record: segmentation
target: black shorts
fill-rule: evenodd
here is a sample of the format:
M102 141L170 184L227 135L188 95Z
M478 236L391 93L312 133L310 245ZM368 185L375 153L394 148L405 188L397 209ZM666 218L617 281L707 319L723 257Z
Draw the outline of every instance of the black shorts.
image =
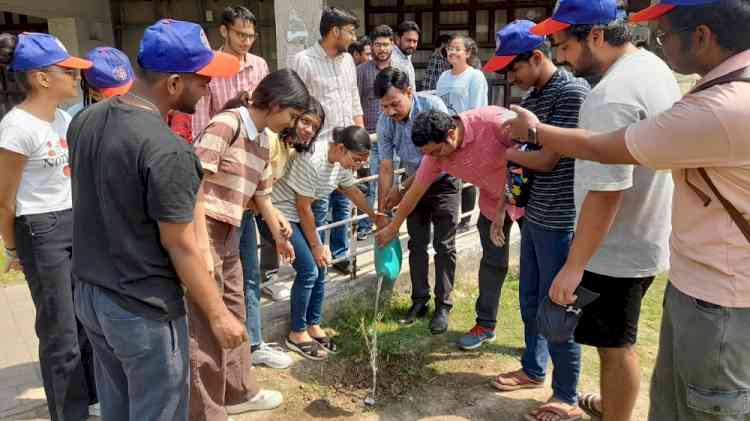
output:
M655 277L639 278L616 278L585 271L580 285L600 295L595 301L583 308L580 320L575 331L575 342L582 344L604 348L619 348L636 344L637 332L642 300Z

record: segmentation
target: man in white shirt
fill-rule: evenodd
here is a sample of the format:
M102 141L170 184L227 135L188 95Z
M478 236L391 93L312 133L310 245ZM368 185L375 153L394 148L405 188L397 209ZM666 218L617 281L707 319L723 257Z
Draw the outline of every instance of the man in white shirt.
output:
M322 13L320 25L322 40L311 47L295 55L290 66L296 71L305 83L311 95L319 100L323 106L326 114L325 122L318 135L321 140L328 142L332 141L333 128L356 125L364 128L364 118L358 90L356 68L353 58L347 51L352 42L356 39L356 30L358 26L358 20L354 14L349 11L335 7L325 7ZM352 203L342 194L335 190L330 196L329 201L332 211L333 223L350 217ZM334 261L345 256L348 250L347 227L339 227L331 231L331 251ZM316 223L321 224L327 207L324 201L317 201L313 209L316 214ZM350 273L349 262L345 260L332 265L343 273Z

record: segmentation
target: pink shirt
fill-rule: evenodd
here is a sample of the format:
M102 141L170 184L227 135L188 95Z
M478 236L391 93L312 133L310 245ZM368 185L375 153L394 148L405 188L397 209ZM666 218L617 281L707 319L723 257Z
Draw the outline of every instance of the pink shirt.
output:
M459 114L464 127L464 135L463 142L457 150L448 157L440 159L425 155L417 172L416 181L429 186L443 172L473 184L480 189L479 206L481 214L490 220L494 222L497 206L503 194L506 181L507 162L505 158L505 150L513 145L509 135L500 133L500 127L508 110L497 106L487 106Z
M235 97L242 91L247 91L251 94L255 89L263 78L269 74L269 69L266 61L262 58L253 54L247 53L244 60L241 61L241 68L239 72L236 76L229 78L213 78L209 84L209 92L208 96L204 97L197 103L195 112L192 121L192 136L197 137L205 129L212 117L223 109L226 102Z
M673 199L670 278L675 287L687 295L712 303L728 307L750 307L750 244L695 169L703 166L719 191L747 218L750 213L750 83L737 82L716 86L695 94L688 94L669 110L655 118L643 121L630 127L625 134L628 150L642 165L658 169L671 169L675 187ZM730 58L707 75L700 83L704 83L750 65L750 51L746 51ZM686 178L713 199L706 207L686 182Z

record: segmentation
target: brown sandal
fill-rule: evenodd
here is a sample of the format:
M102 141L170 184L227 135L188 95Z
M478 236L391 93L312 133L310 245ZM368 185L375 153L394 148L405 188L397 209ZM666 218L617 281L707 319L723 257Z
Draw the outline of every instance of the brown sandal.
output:
M602 419L603 415L601 411L596 408L595 402L601 399L599 395L595 393L587 393L585 394L579 394L578 399L578 404L581 409L593 420L598 420Z
M535 381L531 379L520 369L515 371L506 373L499 374L491 383L494 388L504 392L525 389L535 389L544 387L543 381Z
M527 421L540 421L540 416L544 414L550 414L557 417L557 421L581 421L584 413L577 405L571 405L555 400L542 405L524 416Z
M297 352L305 358L316 361L325 360L328 355L320 344L316 341L302 342L296 343L287 337L285 341L286 346L291 350Z

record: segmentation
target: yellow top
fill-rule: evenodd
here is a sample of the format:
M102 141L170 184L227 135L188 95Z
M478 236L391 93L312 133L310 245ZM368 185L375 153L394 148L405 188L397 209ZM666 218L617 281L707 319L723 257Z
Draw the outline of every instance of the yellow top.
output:
M293 147L290 146L281 142L278 135L269 129L265 129L264 134L268 138L270 150L270 159L272 170L272 174L274 183L283 176L286 170L288 162L291 160L296 152Z

